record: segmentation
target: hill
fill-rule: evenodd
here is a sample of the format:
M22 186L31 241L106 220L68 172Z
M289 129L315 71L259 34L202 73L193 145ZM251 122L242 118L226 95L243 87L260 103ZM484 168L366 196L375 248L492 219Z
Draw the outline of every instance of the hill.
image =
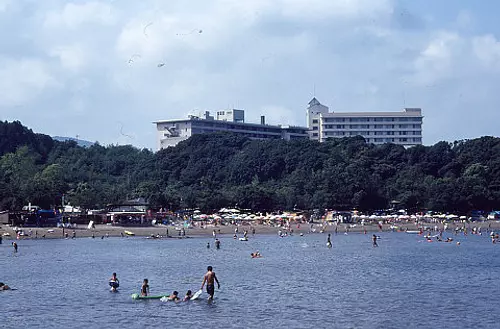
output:
M224 133L196 135L174 147L154 153L129 146L103 146L96 144L89 147L81 147L74 141L59 142L45 135L35 133L18 123L0 122L0 209L18 209L29 202L42 206L61 205L62 197L73 205L85 208L103 207L107 204L139 197L147 198L152 206L174 209L190 208L215 209L225 207L239 207L263 211L285 209L344 209L375 210L389 207L393 200L405 209L445 211L465 213L474 209L489 210L497 208L500 203L500 138L485 137L451 143L441 142L431 146L418 146L408 149L392 144L379 145L367 144L362 137L332 139L323 143L307 140L250 140L237 135Z

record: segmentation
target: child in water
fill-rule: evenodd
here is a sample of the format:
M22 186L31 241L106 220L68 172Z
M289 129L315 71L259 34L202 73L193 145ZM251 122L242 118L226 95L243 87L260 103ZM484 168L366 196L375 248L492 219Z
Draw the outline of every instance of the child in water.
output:
M186 302L187 301L191 300L192 296L192 294L191 290L188 290L183 300L184 301Z
M141 296L147 296L149 292L149 288L148 279L144 279L143 283L141 287Z
M111 291L115 292L119 286L119 281L116 273L113 273L111 278L109 280L109 284L111 287Z
M179 292L175 291L168 297L168 301L174 301L176 302L180 300L179 296L178 298L178 293Z

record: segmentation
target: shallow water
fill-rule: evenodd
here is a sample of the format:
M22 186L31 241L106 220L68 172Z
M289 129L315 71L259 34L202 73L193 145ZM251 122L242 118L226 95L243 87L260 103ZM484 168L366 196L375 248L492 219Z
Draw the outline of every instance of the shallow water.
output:
M0 280L19 290L0 292L0 302L3 318L0 328L116 328L120 327L191 328L398 328L404 327L415 328L426 326L442 328L491 328L500 326L496 315L500 305L500 262L498 258L500 245L492 245L487 236L456 237L462 244L422 242L419 236L402 233L382 233L378 248L372 248L370 235L356 234L333 236L333 249L326 248L326 235L318 234L280 238L276 236L257 236L244 243L222 236L220 250L205 248L210 238L151 240L140 238L123 238L60 240L30 240L19 242L19 252L14 254L8 240L0 246ZM129 295L139 291L143 278L148 278L152 295L179 291L181 296L189 289L198 290L207 265L212 265L221 282L221 289L217 291L214 304L207 304L205 293L200 301L178 304L156 300L133 301ZM119 293L109 293L108 280L112 272L117 272L120 283ZM249 253L258 249L264 257L252 260Z

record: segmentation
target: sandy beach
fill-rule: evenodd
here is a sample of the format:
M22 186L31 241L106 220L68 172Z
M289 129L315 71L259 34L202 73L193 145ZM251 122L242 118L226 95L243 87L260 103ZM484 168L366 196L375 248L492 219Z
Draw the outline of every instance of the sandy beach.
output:
M108 237L116 237L127 236L125 231L131 232L136 236L141 237L180 238L212 237L214 229L217 235L233 235L235 232L235 228L238 228L238 236L241 236L246 229L250 236L254 227L256 234L277 234L286 230L282 227L259 224L253 225L220 225L216 226L210 225L185 229L185 236L180 235L181 226L160 226L138 227L126 227L106 225L96 225L95 229L89 229L85 226L81 225L75 228L34 228L17 228L23 230L25 235L18 238L21 239L32 239L37 238L42 239L67 238L71 238L74 231L76 238L93 237L97 238ZM369 224L363 226L359 224L331 223L327 224L317 223L313 223L311 229L311 224L307 223L299 224L292 224L290 228L294 234L336 233L340 234L349 233L360 233L379 232L381 228L376 224ZM467 223L457 222L447 223L447 231L451 232L457 227L466 227L469 232L475 227L480 228L483 233L489 230L500 230L500 222L496 221L486 221ZM394 224L383 224L382 231L396 231L417 230L421 227L425 227L431 229L443 229L443 224L439 223L417 223L398 223ZM4 225L0 228L0 234L6 240L16 239L16 235L15 228Z

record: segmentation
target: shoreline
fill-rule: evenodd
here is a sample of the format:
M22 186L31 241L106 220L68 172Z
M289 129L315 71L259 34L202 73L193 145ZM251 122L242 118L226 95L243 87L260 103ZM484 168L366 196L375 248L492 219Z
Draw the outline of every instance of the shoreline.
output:
M230 225L216 226L210 225L203 228L198 227L185 229L185 236L179 235L181 228L176 226L124 227L120 226L96 225L95 229L89 229L85 226L74 228L64 228L64 234L62 228L37 227L25 228L20 228L27 235L21 236L17 239L14 227L4 226L0 227L0 234L4 240L47 239L63 239L72 237L74 230L76 238L91 238L94 234L94 238L113 237L127 237L125 231L133 232L135 237L152 237L165 239L200 238L213 238L214 229L217 236L231 236L235 234L235 228L238 228L238 237L242 237L244 230L251 236L253 227L256 235L278 235L279 231L286 232L285 228L261 224L254 225ZM321 234L334 233L337 228L337 234L353 233L394 232L416 231L421 227L426 227L432 230L437 226L438 230L443 230L443 224L437 223L414 223L383 224L381 231L377 224L368 224L363 226L359 224L349 224L341 223L337 225L331 224L314 223L311 230L311 223L301 223L299 227L295 223L290 227L295 235L304 234ZM475 227L480 228L482 232L500 229L500 222L495 220L485 221L486 222L468 223L447 223L447 232L453 232L457 227L461 228L465 226L469 232ZM10 234L10 236L4 236L4 232ZM393 225L397 226L397 229L393 229Z

